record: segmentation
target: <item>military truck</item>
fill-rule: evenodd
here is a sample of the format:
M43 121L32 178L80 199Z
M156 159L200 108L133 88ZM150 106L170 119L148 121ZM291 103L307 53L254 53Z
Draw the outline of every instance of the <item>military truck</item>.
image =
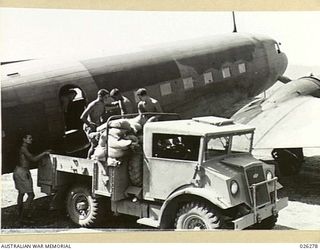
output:
M236 124L230 119L210 116L181 120L171 120L148 122L143 126L143 140L140 170L135 167L133 172L128 159L108 159L104 162L74 157L53 154L39 167L38 181L41 191L49 195L66 189L66 206L70 219L78 225L88 227L94 225L111 214L123 214L135 216L138 223L161 229L237 229L253 228L272 229L276 223L279 211L287 206L287 198L278 199L277 192L282 186L278 183L274 167L256 159L251 154L254 128L246 125ZM141 179L141 183L133 180Z

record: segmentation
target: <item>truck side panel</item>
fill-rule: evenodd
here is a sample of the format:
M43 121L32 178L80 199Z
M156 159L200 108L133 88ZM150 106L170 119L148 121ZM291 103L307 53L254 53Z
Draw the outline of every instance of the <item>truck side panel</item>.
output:
M112 186L110 182L110 180L113 178L110 178L111 167L108 167L107 164L100 164L97 162L95 162L94 165L94 173L92 181L92 187L93 193L100 195L111 197L111 190Z
M45 158L41 160L40 165L38 171L38 186L41 187L41 191L50 195L58 190L63 187L71 185L77 177L86 176L92 180L93 190L102 195L111 196L110 191L109 178L107 169L108 167L103 165L101 162L95 162L94 160L90 160L76 157L64 156L62 155L50 154L50 157Z
M124 160L120 165L116 166L111 166L109 167L109 171L111 190L112 195L111 197L112 201L118 201L123 199L127 197L126 196L125 192L129 185L128 170L128 166L127 161Z
M37 181L37 186L41 187L41 192L45 193L49 195L53 192L52 188L54 184L56 181L56 179L54 175L56 174L56 170L54 169L53 164L51 161L51 158L47 157L44 157L39 163Z

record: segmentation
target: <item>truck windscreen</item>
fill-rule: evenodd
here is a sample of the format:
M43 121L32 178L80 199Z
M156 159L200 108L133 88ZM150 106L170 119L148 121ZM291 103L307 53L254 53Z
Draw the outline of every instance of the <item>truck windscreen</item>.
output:
M231 153L250 152L251 150L251 142L253 137L253 133L247 133L245 134L229 135L225 136L215 137L211 137L207 138L205 148L205 160L209 160L217 156L220 156L225 155L231 152Z

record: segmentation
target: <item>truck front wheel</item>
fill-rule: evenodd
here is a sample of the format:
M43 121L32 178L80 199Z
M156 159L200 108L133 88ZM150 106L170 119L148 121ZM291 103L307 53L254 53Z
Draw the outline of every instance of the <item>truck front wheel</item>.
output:
M102 204L96 199L92 197L91 192L89 188L85 186L73 186L69 191L67 197L67 211L70 218L73 222L81 226L86 227L97 225L97 223L102 214Z
M190 229L194 230L213 229L217 229L221 228L221 219L217 212L213 208L201 203L191 202L183 205L178 211L175 221L175 229Z

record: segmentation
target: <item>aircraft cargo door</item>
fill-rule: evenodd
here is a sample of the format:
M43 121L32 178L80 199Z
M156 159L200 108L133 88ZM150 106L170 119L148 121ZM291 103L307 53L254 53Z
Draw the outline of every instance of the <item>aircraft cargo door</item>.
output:
M63 146L64 150L67 154L73 154L79 152L88 146L88 141L84 132L82 128L83 124L80 117L86 106L86 100L82 90L78 87L73 85L67 85L62 88L59 95L60 97L61 108L63 112L64 126Z

